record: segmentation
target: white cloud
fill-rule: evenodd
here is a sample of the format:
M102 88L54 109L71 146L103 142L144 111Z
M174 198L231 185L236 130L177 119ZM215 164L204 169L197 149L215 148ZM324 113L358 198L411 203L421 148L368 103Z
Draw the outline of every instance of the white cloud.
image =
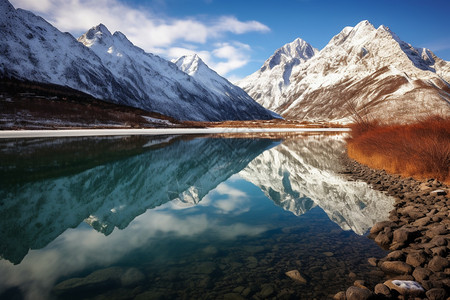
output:
M231 16L226 16L220 18L218 22L215 26L214 30L218 32L225 31L229 31L236 34L241 34L253 31L266 32L270 31L269 27L261 23L256 21L252 21L242 22Z
M227 80L231 82L232 84L237 85L238 82L244 78L245 77L239 76L233 74L228 76L227 75Z
M131 42L147 51L170 59L195 52L211 67L222 75L228 74L232 71L247 64L249 59L250 46L234 42L230 42L228 36L254 32L264 33L271 30L265 25L255 20L242 21L233 16L223 16L212 18L204 17L200 19L192 17L177 18L156 16L151 10L138 7L132 7L116 0L11 0L13 6L31 10L42 16L60 30L70 32L77 37L93 26L103 23L111 32L120 31L126 35ZM191 44L191 47L182 47L183 43ZM211 45L216 45L212 50Z
M422 45L422 47L427 48L433 51L434 52L446 50L449 50L450 48L450 38L443 38L441 39L432 41Z
M10 0L11 3L17 8L23 8L31 10L38 12L43 12L47 11L50 7L51 3L51 0L42 0L38 1L28 0Z
M251 50L250 46L245 44L236 42L231 43L225 42L227 43L220 43L216 44L216 48L212 51L213 55L219 58L225 60L215 63L213 67L216 71L218 73L223 76L227 74L231 71L242 67L247 64L250 60L249 51Z
M191 55L196 54L212 69L222 76L227 76L230 72L247 64L250 60L250 54L251 49L249 45L237 42L225 42L223 43L215 43L212 51L199 50L195 47L174 47L167 49L160 49L156 53L165 56L170 60L178 58L185 55ZM236 77L230 77L231 79L235 80L239 79Z
M166 46L180 40L204 44L210 38L219 36L228 32L236 34L241 34L249 32L266 32L270 30L266 25L256 21L241 22L232 16L226 16L202 22L193 18L178 19L169 17L163 18L154 16L149 10L130 7L116 0L41 0L38 5L35 0L12 0L13 5L40 13L60 30L72 32L86 31L91 27L103 23L112 31L120 31L127 35L129 39L139 45L147 45L151 47Z
M116 229L107 237L100 233L90 229L68 229L45 248L37 250L31 250L20 264L16 266L6 260L0 260L0 270L2 277L0 284L0 293L10 287L20 287L22 292L26 295L25 299L47 299L50 291L59 278L70 276L90 266L100 268L113 265L134 251L138 251L153 249L149 246L158 239L183 237L183 240L191 236L195 241L204 236L206 232L215 232L216 238L227 239L234 239L239 236L256 236L268 230L271 226L265 225L251 225L239 222L228 224L223 224L213 217L209 217L201 212L193 214L180 214L178 210L166 210L165 207L170 207L170 203L158 209L149 210L141 216L136 217L128 227L122 230ZM218 207L215 213L220 215L222 207ZM240 192L234 192L235 196L240 197Z

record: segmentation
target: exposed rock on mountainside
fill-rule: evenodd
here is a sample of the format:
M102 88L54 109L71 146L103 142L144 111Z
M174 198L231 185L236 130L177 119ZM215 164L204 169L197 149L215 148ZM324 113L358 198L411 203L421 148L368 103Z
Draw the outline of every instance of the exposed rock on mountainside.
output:
M180 120L213 121L227 120L272 119L272 113L250 99L225 97L227 90L210 90L185 73L178 69L176 65L155 55L150 54L135 46L120 32L110 33L106 27L101 24L92 28L77 41L70 34L61 32L43 19L25 10L16 9L6 0L1 0L0 19L0 77L6 77L65 86L87 93L97 98L167 115Z
M258 71L238 84L260 103L289 119L341 121L346 122L351 121L352 112L356 111L363 115L369 113L372 117L387 121L409 121L433 113L450 114L450 63L439 58L426 48L416 48L403 41L388 28L382 25L377 29L367 21L363 21L354 27L347 27L331 39L328 45L310 59L293 67L288 82L282 94L276 95L262 89L262 94L256 96L253 89L258 86L265 86L270 81L283 79L280 74L257 80L249 84L249 79L257 77Z
M294 67L305 62L319 52L314 47L299 38L285 45L276 51L263 65L261 69L237 83L241 87L254 99L265 107L272 110L276 109L283 104L283 94L290 85L291 74Z
M253 110L257 110L262 115L266 113L262 107L255 107L255 101L245 92L239 87L234 85L226 79L217 74L214 70L210 69L201 59L198 55L192 55L190 56L184 56L172 61L178 66L180 70L193 77L207 90L211 91L216 100L215 102L232 105L228 108L230 109L238 111L246 111L250 112ZM282 118L277 114L269 111L273 118Z

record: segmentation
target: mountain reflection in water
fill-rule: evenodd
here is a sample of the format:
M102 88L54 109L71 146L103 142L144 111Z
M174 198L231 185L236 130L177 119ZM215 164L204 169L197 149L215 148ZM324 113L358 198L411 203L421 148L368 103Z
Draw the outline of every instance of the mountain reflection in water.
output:
M43 145L37 142L36 160L45 162L36 168L33 158L28 161L30 166L22 166L20 172L15 171L20 179L22 172L39 173L45 164L49 164L54 171L47 171L54 177L31 181L7 184L6 179L0 186L0 198L2 202L0 209L0 240L9 242L1 244L0 255L14 263L19 263L30 249L38 249L44 247L67 229L77 227L83 220L97 230L107 235L111 233L115 227L123 229L137 216L150 209L175 199L197 203L211 190L231 176L241 170L253 159L266 149L279 142L265 139L227 139L201 138L185 140L180 139L169 142L165 139L156 141L144 137L122 138L84 139L78 142L71 140L66 142L77 145L82 144L86 147L77 149L76 160L72 158L73 153L62 138ZM7 178L10 171L14 166L2 167L0 178ZM71 174L72 169L78 167L79 161L90 168ZM31 178L40 176L27 174ZM4 150L5 156L12 156ZM52 160L54 152L59 153ZM71 160L71 164L67 165L67 159ZM133 143L137 148L129 146Z
M342 170L338 160L344 155L345 143L341 136L311 136L303 139L287 139L280 145L264 152L252 161L240 174L244 178L259 187L275 203L296 215L300 215L305 213L315 206L320 206L327 214L331 220L335 222L344 230L351 230L360 235L364 234L377 222L385 218L393 207L392 199L384 194L371 189L366 183L349 181L338 173Z
M320 209L341 228L362 235L376 222L387 217L392 207L392 200L383 194L372 190L365 183L348 181L340 175L339 161L345 150L343 135L312 135L308 136L283 136L269 139L253 138L184 137L168 136L157 138L138 136L131 137L10 140L0 142L0 198L0 269L0 295L9 288L17 286L26 291L28 299L45 297L57 281L77 272L85 273L99 266L111 266L131 253L140 252L159 257L158 263L164 263L162 256L188 248L185 239L192 238L208 252L218 253L212 241L238 240L240 236L256 237L278 231L280 225L288 236L291 227L309 228ZM276 209L276 205L292 213L288 219ZM300 219L311 213L310 223L301 224ZM157 243L161 248L150 250ZM205 251L190 249L195 253Z

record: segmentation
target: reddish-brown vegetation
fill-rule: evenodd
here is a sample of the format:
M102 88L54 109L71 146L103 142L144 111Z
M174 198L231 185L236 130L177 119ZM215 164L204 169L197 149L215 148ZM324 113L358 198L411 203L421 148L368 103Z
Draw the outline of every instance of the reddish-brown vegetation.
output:
M436 178L450 184L450 117L431 116L414 124L400 125L381 125L375 121L365 122L359 122L353 125L351 136L348 140L348 155L357 161L376 169L383 169L388 172L402 175L415 177L420 179L427 178Z

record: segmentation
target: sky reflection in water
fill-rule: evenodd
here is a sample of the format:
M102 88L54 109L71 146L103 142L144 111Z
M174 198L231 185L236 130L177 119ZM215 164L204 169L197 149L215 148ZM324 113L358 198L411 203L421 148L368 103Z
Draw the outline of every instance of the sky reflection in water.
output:
M242 238L253 242L284 230L287 235L290 228L308 228L303 230L314 230L314 222L322 222L331 228L339 228L328 220L324 212L344 230L352 229L362 235L377 219L386 217L392 203L390 199L359 182L348 182L337 174L339 168L337 161L343 150L342 136L312 136L285 140L283 144L274 140L210 139L178 140L167 145L155 147L157 143L136 139L133 147L120 150L126 154L93 165L81 171L68 169L60 176L44 176L39 180L16 181L0 187L2 224L2 236L11 243L1 245L3 258L0 262L0 293L14 286L20 287L29 299L46 298L53 285L62 279L79 275L84 276L93 270L114 265L131 265L139 255L139 264L149 264L157 258L159 262L173 262L185 257L200 259L205 248L212 247L221 251L242 242ZM117 144L115 140L102 143L103 155L109 155L108 143ZM13 253L15 248L33 248L26 255ZM17 227L25 227L23 236L13 236ZM96 143L87 150L97 149L101 143ZM361 237L362 244L367 243L366 238ZM66 155L61 155L60 166ZM151 144L150 150L143 147ZM304 240L300 244L309 244Z

